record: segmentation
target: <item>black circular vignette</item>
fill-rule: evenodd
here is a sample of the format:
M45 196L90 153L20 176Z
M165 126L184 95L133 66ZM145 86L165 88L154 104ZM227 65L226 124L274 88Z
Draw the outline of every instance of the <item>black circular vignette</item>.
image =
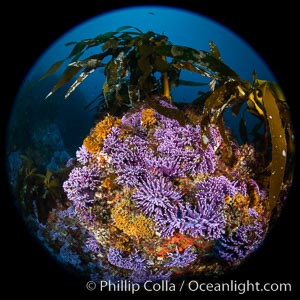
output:
M63 7L57 3L51 1L51 5L39 4L33 7L7 8L7 14L11 17L7 23L4 35L5 46L1 49L3 64L1 80L2 98L0 116L2 140L1 147L2 155L1 164L1 206L2 242L1 249L3 253L4 265L2 269L2 288L12 294L21 289L23 295L66 295L101 296L100 291L88 292L85 288L85 282L65 271L61 266L51 259L47 253L29 233L15 208L8 188L4 163L6 127L13 102L22 81L39 56L58 38L67 31L91 17L110 10L127 6L141 4L139 1L127 1L123 3L109 0L110 4L94 1L85 1L80 5L76 4ZM295 43L296 20L293 15L296 9L284 3L279 6L261 6L260 2L251 1L245 5L240 2L234 3L227 1L222 4L206 1L186 1L181 3L162 1L143 1L143 4L171 5L197 12L218 22L231 30L241 37L256 50L270 67L282 88L288 100L291 110L296 138L299 137L299 131L296 107L298 101L296 92L298 88L295 73L297 69L297 51ZM291 282L295 294L298 283L294 271L299 266L299 257L297 249L294 243L297 237L297 197L300 193L299 184L299 172L296 167L293 186L286 206L279 220L264 242L263 246L240 267L226 276L221 280L226 280L270 282ZM192 293L195 297L202 296L197 293Z

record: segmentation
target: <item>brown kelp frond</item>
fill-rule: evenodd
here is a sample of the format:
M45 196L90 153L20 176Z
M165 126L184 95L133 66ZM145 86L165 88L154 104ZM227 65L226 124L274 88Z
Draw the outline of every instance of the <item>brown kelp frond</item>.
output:
M230 148L229 141L227 135L225 131L223 116L225 111L234 104L241 101L238 87L240 82L234 81L229 81L217 88L214 92L209 95L204 104L202 119L201 121L203 130L202 137L202 145L204 149L207 147L209 124L214 123L218 126L223 139L226 145Z
M188 70L209 78L212 80L210 85L213 90L217 83L220 84L230 79L240 80L238 75L225 64L222 61L219 50L213 42L210 43L210 52L198 50L184 46L172 45L168 42L168 37L149 31L144 33L136 27L128 26L122 26L115 31L104 33L92 39L86 39L79 42L71 42L65 45L74 45L68 57L53 64L41 79L43 79L56 72L64 63L68 62L67 66L58 82L54 86L46 97L47 98L70 81L76 79L65 95L65 99L95 70L100 67L105 67L104 72L106 78L106 82L103 90L106 104L114 106L113 102L117 101L119 105L132 105L129 93L129 87L135 87L137 99L146 97L158 91L171 101L170 89L184 83L179 81L180 73L182 69ZM97 46L101 46L98 54L79 60L80 57L87 54L87 50ZM162 74L160 81L154 75L155 71ZM110 59L105 65L102 61L108 57ZM76 80L77 72L81 72L79 76Z
M269 180L269 194L267 206L270 212L275 208L280 195L282 182L286 180L291 181L291 178L285 178L287 159L293 161L295 151L294 147L292 126L288 107L283 94L278 85L272 82L255 79L252 86L248 82L228 81L220 86L205 99L202 118L202 146L206 148L209 134L208 129L209 124L214 123L218 126L229 157L231 153L231 147L225 127L224 122L224 112L228 109L232 107L232 113L237 116L242 107L246 105L246 111L258 118L257 124L253 127L252 131L256 136L263 140L265 155L265 170L270 173ZM242 142L248 143L247 128L244 117L242 116L239 123L239 131ZM258 131L264 125L264 134L259 136Z
M286 136L282 121L280 114L279 107L277 103L279 101L276 94L273 93L267 81L259 85L262 92L263 103L266 112L265 119L267 120L271 138L272 148L271 172L270 181L269 191L268 208L270 211L274 209L277 203L278 198L280 193L281 187L284 177L287 155L287 147Z
M179 64L176 66L187 69L191 71L196 71L207 77L222 81L232 78L239 81L239 77L236 73L220 60L214 57L214 55L209 52L194 49L189 47L173 45L161 45L156 48L156 53L170 57L174 58Z

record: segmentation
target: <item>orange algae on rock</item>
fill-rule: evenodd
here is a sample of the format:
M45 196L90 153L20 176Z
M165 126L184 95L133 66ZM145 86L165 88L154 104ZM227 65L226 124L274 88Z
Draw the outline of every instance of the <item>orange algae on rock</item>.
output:
M266 208L266 204L264 204L264 202L259 196L256 190L254 190L250 192L251 206L251 208L255 209L258 214L262 215L265 211L267 207Z
M141 213L135 214L130 211L130 202L127 200L122 200L114 206L111 211L111 214L115 224L115 226L129 236L133 236L139 239L143 238L147 239L153 237L155 233L154 228L154 224L151 220L146 217Z
M110 177L106 177L103 181L101 185L102 187L107 189L108 190L112 190L115 186L113 179Z
M231 230L237 229L240 226L251 224L253 218L250 213L256 212L259 219L263 219L266 217L264 216L266 209L266 205L264 205L264 199L261 198L258 193L255 189L251 189L246 197L242 193L237 193L233 198L227 195L225 196L226 214L226 218L227 224L231 224L228 228Z
M249 207L249 199L241 194L242 193L237 193L234 197L233 199L232 206L236 208L240 207L244 209L248 209Z
M121 120L119 118L112 116L108 114L103 120L96 124L96 125L92 130L89 136L88 136L84 139L83 144L89 152L93 154L100 151L102 147L103 143L107 136L109 134L112 127L116 127L120 125L121 124Z
M124 235L118 235L118 238L112 243L112 247L113 246L121 250L122 251L127 252L131 252L132 249L132 245L130 237L128 235L122 234Z
M206 247L206 244L205 244L203 239L189 236L177 232L171 237L162 239L158 245L153 249L146 249L149 254L154 254L158 257L162 258L166 258L167 257L169 253L172 253L175 252L177 248L179 252L183 252L186 248L193 246L200 247Z
M148 108L150 109L146 109L142 110L141 118L142 126L145 128L154 125L156 123L155 112L152 108Z

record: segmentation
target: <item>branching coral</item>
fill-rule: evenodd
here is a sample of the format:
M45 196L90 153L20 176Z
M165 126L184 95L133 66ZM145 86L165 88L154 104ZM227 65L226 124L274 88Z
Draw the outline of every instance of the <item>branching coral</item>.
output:
M76 157L77 161L81 163L82 165L87 164L89 160L92 156L88 151L86 147L83 144L76 152Z
M90 235L87 239L86 241L86 245L87 249L91 251L96 254L100 253L102 248L99 244L95 237L93 236L95 235Z
M137 250L128 256L127 257L123 256L123 251L120 250L116 248L111 247L108 252L107 257L108 260L111 264L120 268L132 270L137 271L145 271L147 268L147 260L139 255Z
M181 254L178 249L177 247L175 253L168 253L168 256L172 259L167 263L164 265L167 267L186 267L190 265L197 257L197 255L196 254L192 252L191 247L187 247Z
M156 140L159 144L156 150L162 155L163 159L170 160L177 160L180 164L180 169L176 171L189 175L195 175L198 173L204 174L205 173L213 173L215 169L216 157L213 149L210 144L205 151L202 149L199 141L201 138L201 130L199 125L193 126L189 125L181 126L173 120L165 119L162 127L160 127L155 131L154 136ZM218 143L214 141L215 144Z
M197 200L195 205L191 205L189 202L183 205L174 206L166 212L157 215L156 218L164 236L169 236L173 234L175 229L179 229L179 232L188 234L194 237L204 237L210 239L216 239L220 237L225 227L225 221L222 210L225 203L225 195L235 195L236 190L229 180L222 176L220 177L211 177L204 181L197 184L198 190L195 196L196 200Z
M222 212L221 207L216 203L198 202L196 208L191 208L191 206L187 205L184 210L184 216L180 232L188 234L194 237L204 237L213 240L219 238L224 230L225 222Z
M133 194L132 199L137 202L137 207L140 207L143 212L148 216L154 216L162 211L166 211L171 210L174 205L182 201L182 196L180 192L176 190L168 180L163 177L158 179L154 177L153 179L149 178L145 181L141 183L138 187L137 191Z
M141 125L141 121L142 113L140 112L135 112L137 113L128 114L123 116L121 120L122 120L122 125L128 127L133 127L131 128L139 129Z
M172 272L168 272L158 271L154 272L150 270L148 265L149 261L138 254L138 250L131 253L126 257L122 251L116 248L111 247L108 252L107 258L109 263L113 265L122 269L129 270L133 270L129 277L132 281L137 282L144 282L150 280L154 282L162 280L168 280Z
M164 238L170 237L174 234L176 230L179 230L182 226L183 222L182 215L182 211L184 210L177 208L179 207L174 205L169 208L170 209L164 210L157 210L155 217L156 228ZM182 207L181 205L178 206Z
M79 167L75 168L70 172L68 180L63 183L63 187L65 192L67 193L68 199L72 201L76 209L85 208L94 201L94 193L97 188L100 181L99 176L100 178L100 172L96 167L90 168L86 166L82 166L84 167Z
M139 137L135 137L129 138L124 141L120 138L120 129L116 128L112 128L111 133L107 137L107 138L104 142L103 151L110 155L111 163L115 170L118 175L116 182L120 184L123 184L128 187L133 187L138 185L146 176L146 170L144 164L143 156L146 156L147 142Z
M214 202L218 205L223 204L224 202L225 195L234 196L236 195L237 191L236 187L225 177L224 176L221 176L217 177L210 177L203 181L197 184L198 190L196 194L196 198L197 198L199 202L206 202L210 203Z
M262 224L258 221L254 222L254 223L240 227L229 236L221 238L218 245L217 250L219 257L227 261L234 262L245 258L256 249L261 242L264 237L265 231Z

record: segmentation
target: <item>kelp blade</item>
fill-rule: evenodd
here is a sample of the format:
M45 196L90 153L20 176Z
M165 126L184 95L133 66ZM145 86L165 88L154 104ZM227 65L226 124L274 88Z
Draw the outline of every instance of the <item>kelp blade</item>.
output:
M155 51L159 54L181 60L191 62L199 66L209 70L213 72L218 73L218 76L225 78L230 77L238 81L240 81L239 77L234 71L221 61L213 56L211 53L204 51L199 51L192 48L182 46L170 45L160 45L162 46L157 46Z
M44 98L46 99L50 96L61 87L70 81L78 72L81 68L81 67L72 66L68 66L63 75L60 79L52 89L48 95Z
M65 59L58 61L52 65L51 66L45 74L44 73L40 79L41 80L45 79L47 77L52 74L56 72L60 66L64 63Z
M271 170L269 191L268 208L271 212L276 206L279 195L280 195L281 187L284 177L286 165L287 150L287 146L285 133L280 116L280 114L276 100L269 87L267 83L264 83L262 86L264 105L266 112L268 122L271 136L272 150L272 155Z

